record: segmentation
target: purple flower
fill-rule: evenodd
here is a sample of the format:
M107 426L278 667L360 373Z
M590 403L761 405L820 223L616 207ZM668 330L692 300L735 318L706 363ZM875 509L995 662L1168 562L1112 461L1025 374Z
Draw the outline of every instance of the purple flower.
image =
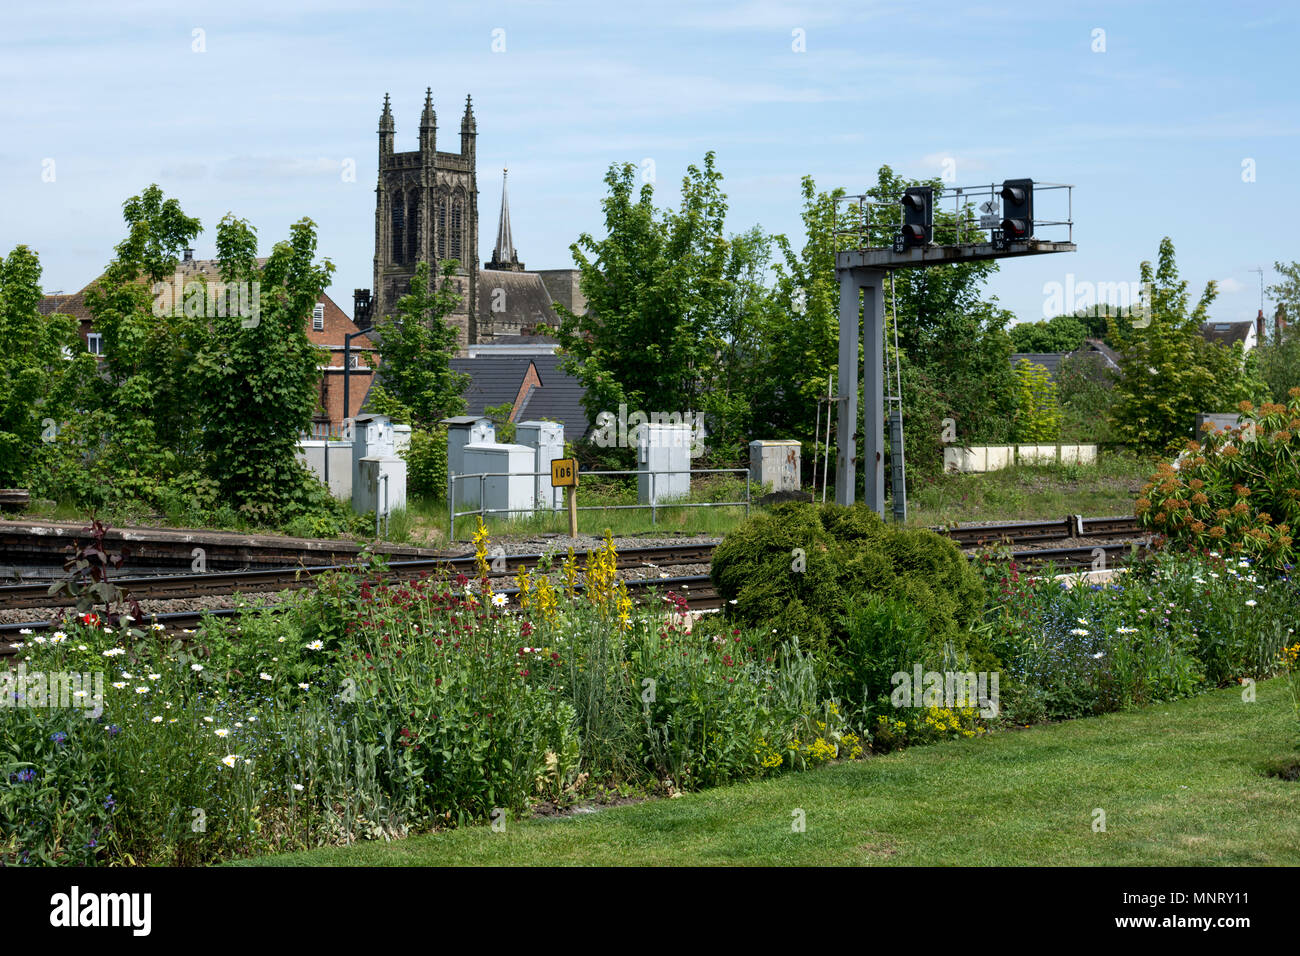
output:
M16 775L17 782L24 783L33 781L36 777L36 771L32 767L19 771Z
M50 739L60 746L65 745L67 738L67 734L61 731L52 734Z

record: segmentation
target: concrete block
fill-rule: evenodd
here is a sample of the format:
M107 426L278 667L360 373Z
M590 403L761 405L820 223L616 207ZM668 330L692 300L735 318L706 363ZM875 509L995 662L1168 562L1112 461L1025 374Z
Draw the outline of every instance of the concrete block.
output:
M994 471L1010 467L1014 461L1014 446L988 446L985 450L987 471Z
M756 440L749 443L751 480L759 487L775 492L801 490L801 442L792 440Z

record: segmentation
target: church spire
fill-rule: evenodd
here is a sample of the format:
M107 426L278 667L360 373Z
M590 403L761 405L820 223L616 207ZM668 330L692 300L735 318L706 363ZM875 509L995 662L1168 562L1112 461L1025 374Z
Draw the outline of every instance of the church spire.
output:
M393 153L393 147L395 128L394 121L390 106L389 94L386 93L378 131L380 142L380 154L384 155Z
M436 127L436 113L433 106L431 92L431 87L426 88L426 98L421 118L421 129L432 127Z
M437 125L436 114L432 104L431 88L427 88L424 106L421 116L419 131L419 140L421 152L426 155L425 162L432 162L432 157L436 150L436 129Z
M465 111L462 117L461 126L461 154L466 157L470 157L475 153L476 130L476 122L473 114L471 97L467 94Z
M524 271L524 264L518 261L512 238L508 200L507 179L508 169L503 169L502 196L497 237L492 259L486 266L488 269L506 271Z

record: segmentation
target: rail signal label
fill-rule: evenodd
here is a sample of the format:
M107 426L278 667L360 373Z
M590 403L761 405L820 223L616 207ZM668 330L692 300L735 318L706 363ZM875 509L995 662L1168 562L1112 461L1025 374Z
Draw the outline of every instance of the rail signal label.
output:
M578 483L578 464L576 459L568 458L551 460L551 483L553 487L576 487Z

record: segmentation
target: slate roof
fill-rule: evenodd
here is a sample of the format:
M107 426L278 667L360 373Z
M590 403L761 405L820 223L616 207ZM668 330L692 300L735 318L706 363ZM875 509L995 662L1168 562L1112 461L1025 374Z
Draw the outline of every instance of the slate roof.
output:
M1014 369L1022 359L1028 360L1032 363L1044 366L1052 379L1055 379L1060 362L1070 353L1013 353L1010 358L1012 366Z
M1201 326L1201 330L1203 337L1210 341L1225 345L1231 345L1237 342L1246 343L1254 325L1254 321L1225 322L1219 321L1206 323Z
M1094 339L1086 339L1083 346L1073 352L1061 353L1013 353L1010 359L1013 369L1022 358L1043 366L1047 369L1050 378L1055 381L1061 362L1068 357L1085 358L1095 363L1099 369L1119 370L1119 355L1102 341Z
M529 388L513 417L514 422L545 419L561 422L564 426L566 440L575 441L586 435L589 425L581 400L585 391L577 380L560 370L561 357L556 355L494 356L472 358L452 358L451 363L453 370L471 375L471 381L463 395L467 403L467 414L482 415L486 407L508 403L514 404L519 399L530 369L534 370L542 385Z
M503 270L479 269L478 285L479 313L481 328L490 323L496 334L517 332L521 328L541 324L558 325L558 318L552 308L551 296L538 274ZM494 304L500 304L504 310L497 312L493 311Z

